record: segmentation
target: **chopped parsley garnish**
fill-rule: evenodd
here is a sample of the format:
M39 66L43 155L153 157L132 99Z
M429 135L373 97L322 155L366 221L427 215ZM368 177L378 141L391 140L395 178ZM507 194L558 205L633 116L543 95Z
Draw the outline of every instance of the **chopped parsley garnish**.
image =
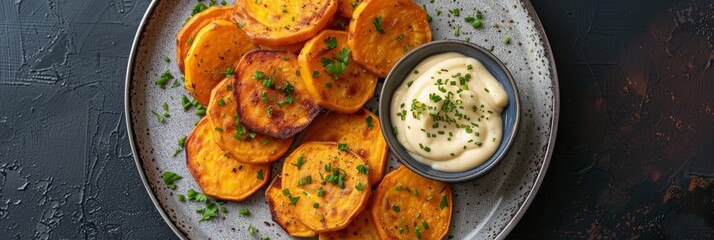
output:
M381 16L373 19L373 25L374 25L376 30L381 34L385 34L385 32L382 27L382 18Z
M187 136L183 135L185 136L180 137L178 140L178 145L183 148L185 146L185 142L187 138Z
M449 206L447 206L448 202L447 204L447 200L446 196L442 196L440 203L440 209L443 209Z
M177 194L177 200L181 202L185 202L185 196L181 194Z
M198 104L200 105L196 108L196 110L195 114L201 116L205 115L206 113L206 107L202 105Z
M349 146L348 148L347 143L338 143L338 149L342 151L349 151Z
M286 98L276 104L280 107L281 107L286 104L292 104L294 101L292 97L293 96L287 96Z
M371 116L367 116L365 119L367 127L369 128L373 128L373 124L372 123L373 117Z
M481 28L482 26L482 21L480 20L476 20L471 24L473 28Z
M207 196L202 193L196 191L192 189L188 189L190 190L187 190L187 195L186 193L187 198L189 201L204 202L208 201L208 200Z
M169 70L166 70L160 77L159 79L155 81L155 85L159 86L160 88L165 89L165 85L169 80L174 79L174 77L170 72Z
M240 215L245 216L250 215L250 213L249 209L245 208L241 208L243 209L239 209L238 212Z
M369 170L369 167L366 165L358 165L357 168L358 172L363 174L367 174Z
M272 117L273 112L272 111L272 106L268 106L267 110L266 111L267 115L270 117Z
M289 205L297 205L295 204L299 201L300 197L294 197L290 196L289 198L290 202Z
M364 190L365 186L363 183L359 183L355 185L355 189L359 191L360 191Z
M201 212L203 212L202 216L199 220L199 222L209 220L217 216L218 212L218 208L217 208L216 204L210 201L206 201L206 206L204 210Z
M155 111L152 111L152 115L153 114L157 117L157 121L160 123L164 123L165 122L165 118L164 116L159 114Z
M194 15L203 11L209 8L207 6L201 2L198 2L194 7L191 13L191 16L195 16Z
M172 60L168 57L164 57L164 59L163 59L166 63L170 63L171 61Z
M329 49L334 49L337 45L337 41L336 37L328 37L325 41L325 42L329 51Z
M450 12L453 16L458 17L460 16L460 9L456 8L449 10L449 14Z
M217 103L219 107L220 106L224 106L226 104L225 100L221 99L218 99Z
M289 189L285 188L287 189L283 189L282 192L284 196L286 196L290 195L290 193Z
M248 233L252 236L254 236L256 231L255 232L255 228L254 228L251 223L248 228Z
M505 44L509 44L511 42L511 38L509 37L507 37L503 39L503 43Z
M392 209L393 211L398 213L399 212L401 211L399 206L397 205L392 205Z
M170 189L174 189L176 188L176 184L174 183L177 179L178 180L183 178L177 174L176 173L167 171L168 172L164 172L162 176L163 181Z
M265 77L264 73L260 71L255 71L257 72L254 72L253 76L255 80L260 80L264 78L265 78Z
M322 187L319 187L317 192L317 196L324 196L325 192Z
M315 202L314 204L313 202L313 208L319 208L319 203Z
M312 183L312 179L311 175L309 175L303 178L298 180L298 186L300 186Z
M262 140L262 144L264 145L267 145L269 142L269 138L265 138Z
M399 41L403 40L406 36L405 34L402 34L395 39L398 41Z
M192 105L191 101L184 95L182 95L182 99L181 97L180 102L184 110L185 111L189 109Z
M230 67L227 67L225 71L221 72L220 71L216 71L216 74L221 75L225 75L225 77L229 77L233 75L234 71L234 69Z
M349 59L350 49L345 47L339 52L338 52L336 56L331 59L325 58L321 58L321 62L326 72L333 76L336 79L343 73L349 63ZM313 77L317 77L315 74L316 70L313 74Z
M313 70L312 76L313 78L317 78L319 75L319 73L316 69L314 72Z
M264 180L264 176L263 171L261 168L257 173L257 179L262 180Z
M301 167L307 162L304 159L303 155L301 155L297 158L297 162L292 165L296 166L300 171Z

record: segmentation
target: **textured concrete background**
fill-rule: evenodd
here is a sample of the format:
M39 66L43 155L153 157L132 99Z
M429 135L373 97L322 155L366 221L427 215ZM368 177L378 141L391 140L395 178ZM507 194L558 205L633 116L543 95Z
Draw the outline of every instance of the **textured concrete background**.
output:
M550 238L591 238L595 239L654 238L714 239L714 117L714 69L714 1L614 0L533 0L551 42L559 72L561 88L561 119L555 154L545 182L534 203L511 236L515 239ZM157 239L175 238L152 205L138 177L126 135L123 107L124 75L133 37L149 0L1 0L0 5L0 236L4 239Z

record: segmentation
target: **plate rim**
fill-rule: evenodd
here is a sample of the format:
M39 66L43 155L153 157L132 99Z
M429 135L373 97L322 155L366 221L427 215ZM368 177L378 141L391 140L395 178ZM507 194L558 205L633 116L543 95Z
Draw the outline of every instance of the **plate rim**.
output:
M506 225L503 230L494 238L500 240L506 238L525 214L537 194L544 179L553 154L559 121L560 105L560 96L558 76L557 70L552 51L549 41L539 17L530 1L531 0L519 0L526 9L528 15L534 23L536 30L541 35L539 39L543 42L544 54L548 58L551 71L551 82L553 94L551 125L550 128L550 134L542 165L533 187L520 207L514 216ZM148 24L148 17L153 14L159 0L152 0L149 5L137 28L132 45L128 61L125 77L124 102L125 119L127 130L127 134L133 157L140 178L155 208L159 213L164 221L171 229L178 238L183 239L188 239L184 233L176 227L175 223L169 218L164 209L158 201L155 194L150 186L143 169L143 165L138 151L136 147L131 116L131 98L130 93L133 74L134 63L138 52L139 43Z

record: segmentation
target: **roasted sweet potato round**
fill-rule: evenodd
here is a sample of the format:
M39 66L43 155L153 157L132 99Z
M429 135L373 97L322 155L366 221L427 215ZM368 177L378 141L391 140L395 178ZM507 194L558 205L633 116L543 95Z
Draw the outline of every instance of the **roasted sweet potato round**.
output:
M321 109L305 88L305 85L299 75L297 56L287 51L267 50L256 50L246 54L236 68L237 72L234 91L240 122L253 131L277 138L290 138L306 127L311 122Z
M343 31L325 30L306 43L298 58L301 74L307 89L319 105L333 111L348 113L357 111L373 96L378 80L376 76L368 72L358 64L354 62L350 56L351 49L347 47L347 33Z
M349 30L348 46L353 50L353 57L355 61L361 64L366 68L380 77L385 77L397 61L408 52L414 48L430 41L432 36L429 24L427 20L427 14L424 10L411 0L365 0L355 8Z
M270 164L252 164L242 163L232 159L219 148L215 143L212 137L210 120L204 118L199 122L185 142L186 164L189 171L205 195L219 199L237 201L241 201L249 197L266 184L270 176Z
M359 166L366 166L364 160L348 150L343 150L335 143L309 142L303 144L287 157L283 165L282 178L282 187L286 189L287 197L290 201L291 210L297 219L317 233L335 231L345 228L365 207L371 190L367 174L362 173L358 170Z
M183 26L176 36L176 57L175 61L178 65L181 72L184 73L184 60L188 52L190 47L194 41L197 34L203 27L216 20L223 20L232 21L232 16L233 6L213 6L191 17Z
M364 209L347 227L341 230L335 232L321 233L319 236L319 240L379 240L381 239L373 220L370 209Z
M268 163L279 159L289 148L294 138L280 139L270 137L257 133L249 131L239 122L233 92L233 84L234 78L230 77L223 80L213 89L210 101L207 108L208 117L212 123L212 129L213 139L220 148L234 159L241 162L250 163Z
M278 46L288 45L306 41L312 37L325 27L337 10L338 0L308 0L304 1L292 0L237 0L233 14L233 18L248 34L253 41L261 45Z
M452 192L449 184L428 179L413 172L404 166L400 167L386 175L376 190L371 203L371 211L378 231L382 239L443 239L448 232L452 210Z
M266 199L271 212L273 221L279 224L290 236L299 237L313 237L317 235L316 233L296 219L292 213L289 206L290 202L288 195L285 195L283 191L281 174L278 174L266 190Z
M247 37L243 31L239 29L231 22L223 20L218 20L210 23L200 30L194 39L187 56L185 60L185 79L184 86L193 97L203 105L207 105L210 98L210 94L213 88L229 73L233 71L233 67L247 51L258 48Z
M382 134L378 117L366 109L362 109L352 114L343 114L331 112L326 114L319 115L307 129L302 141L313 141L334 142L346 144L346 147L364 159L368 166L368 172L370 183L374 185L378 184L382 179L388 151L388 147Z

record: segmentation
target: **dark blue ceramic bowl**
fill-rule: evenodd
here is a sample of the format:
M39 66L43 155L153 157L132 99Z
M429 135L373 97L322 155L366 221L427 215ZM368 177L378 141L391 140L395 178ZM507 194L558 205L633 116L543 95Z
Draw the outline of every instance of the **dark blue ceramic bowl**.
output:
M474 179L484 175L498 163L506 154L516 136L520 116L519 99L517 88L512 76L503 63L487 50L474 44L458 40L441 40L428 43L417 48L404 56L391 70L387 76L380 94L379 111L382 132L391 150L402 163L413 171L425 177L436 180L448 182L460 182ZM503 130L503 137L497 150L490 158L480 165L472 169L461 172L446 172L434 170L429 166L421 163L411 157L393 133L391 119L391 103L394 92L401 84L414 67L427 57L445 52L457 52L479 60L485 67L503 86L508 96L509 103L502 112ZM432 147L437 150L437 146Z

